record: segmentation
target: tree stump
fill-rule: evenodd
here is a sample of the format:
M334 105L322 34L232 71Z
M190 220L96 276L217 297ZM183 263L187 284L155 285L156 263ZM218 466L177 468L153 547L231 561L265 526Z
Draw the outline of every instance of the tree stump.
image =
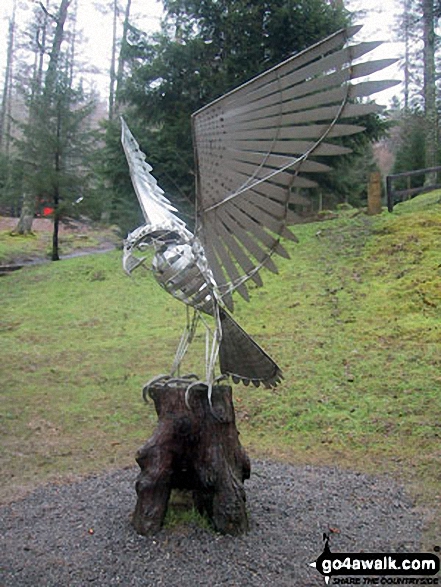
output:
M232 398L231 386L214 386L212 394L213 412L208 403L207 386L200 384L191 389L189 400L190 410L185 403L185 386L169 383L153 385L148 394L153 399L158 418L158 425L153 435L137 453L136 460L141 469L136 484L137 502L132 521L137 532L144 535L156 532L162 527L172 489L191 490L194 503L199 512L207 515L215 530L224 534L239 535L248 531L248 521L245 502L246 496L243 484L250 476L250 461L239 441Z

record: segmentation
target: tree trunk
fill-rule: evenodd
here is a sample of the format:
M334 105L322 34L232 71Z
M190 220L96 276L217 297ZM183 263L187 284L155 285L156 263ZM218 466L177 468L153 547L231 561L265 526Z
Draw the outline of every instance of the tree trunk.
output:
M73 21L71 34L70 38L69 65L69 87L71 88L73 87L74 73L76 53L77 33L77 26L78 4L78 0L74 0L73 11Z
M192 490L194 503L198 510L208 516L216 531L226 534L237 535L244 533L249 529L245 504L246 498L243 482L250 477L250 461L239 441L239 434L236 428L231 386L214 386L212 397L213 410L208 403L207 386L200 384L191 391L189 400L190 410L185 403L185 387L171 384L154 384L149 393L154 402L159 421L154 434L138 452L136 458L141 470L136 485L138 498L132 522L138 533L147 534L159 531L164 520L171 491L177 489Z
M425 139L426 155L425 166L429 168L437 166L438 160L438 135L436 93L435 47L434 16L434 0L423 0L423 16L424 58L424 100L425 122ZM425 184L430 185L436 184L436 173L431 173L426 175Z
M117 4L117 0L114 0L113 13L113 22L112 45L110 73L109 101L109 110L108 117L111 122L114 116L115 94L116 73L115 69L116 67L117 25L118 8Z
M410 103L410 68L411 64L410 55L410 31L411 13L410 0L405 0L403 17L404 41L405 52L404 63L404 109L406 113L409 111Z
M13 231L13 234L22 235L30 235L32 232L32 226L35 213L35 198L32 193L25 192L23 196L23 202L22 206L19 220L16 226Z
M69 6L72 0L61 0L57 18L56 19L56 25L49 62L45 78L44 94L47 100L51 101L53 88L55 83L58 64L61 52L61 45L64 38L64 27L66 20Z
M129 24L131 5L131 0L127 0L123 28L123 32L121 42L120 52L118 62L118 68L116 76L115 104L114 107L114 115L118 113L119 108L121 104L121 95L123 82L124 72L124 65L127 58L127 45L128 47L127 39Z
M53 216L53 227L52 250L52 261L59 261L59 238L58 240L59 232L60 210L60 202L59 179L61 168L61 138L62 116L61 111L59 106L57 114L57 127L56 136L57 140L54 161L54 165L56 180L56 185L54 185L53 198L52 196L54 209Z
M11 104L12 82L12 72L14 56L14 39L16 15L16 1L14 1L12 15L9 24L7 52L7 59L4 80L4 84L2 102L0 114L0 148L7 156L9 155L10 135L10 120Z
M58 190L53 198L54 206L53 230L52 241L52 252L51 261L60 261L59 252L59 201Z
M32 116L32 104L36 97L41 94L43 82L43 76L44 60L47 48L46 45L47 38L49 1L48 0L44 12L43 11L44 16L36 31L36 37L35 50L34 65L33 82L31 92L31 108L29 114L30 120Z

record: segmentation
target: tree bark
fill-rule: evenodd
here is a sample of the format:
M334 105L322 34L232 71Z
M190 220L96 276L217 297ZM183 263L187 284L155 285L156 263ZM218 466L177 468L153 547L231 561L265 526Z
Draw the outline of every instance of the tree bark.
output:
M44 60L47 48L46 45L47 38L48 20L49 16L48 11L50 4L49 0L47 0L46 7L43 11L43 18L35 32L36 37L35 50L34 75L33 77L31 106L35 99L35 98L41 94L43 82L43 76ZM32 106L28 117L31 119L32 115Z
M52 253L51 260L54 261L58 261L60 260L59 253L59 242L58 238L59 232L59 220L57 216L54 217L53 225L52 248Z
M231 386L214 386L212 397L213 411L209 405L206 385L198 385L191 392L189 402L191 409L185 403L185 387L168 384L156 384L149 393L154 402L159 422L154 434L137 453L136 460L141 469L136 485L138 498L132 521L137 532L144 535L158 531L163 523L172 489L192 490L194 503L199 512L207 515L216 531L226 534L237 535L245 533L249 527L245 504L246 498L243 482L250 477L250 461L239 441L239 434L236 428Z
M53 197L52 196L54 209L53 216L53 225L52 248L52 261L59 261L59 238L60 204L59 179L61 168L60 162L61 156L60 150L61 148L61 128L62 122L60 109L58 109L57 118L57 131L56 136L57 138L55 155L54 160L54 166L57 185L54 186Z
M112 46L110 74L109 99L109 110L108 117L111 122L114 116L115 94L116 74L115 67L116 69L117 31L117 23L118 9L117 0L114 0L113 11L113 23Z
M426 156L425 164L428 169L437 166L438 160L438 133L436 95L435 43L434 18L434 0L423 0L423 26L424 48L424 100L425 122L425 136ZM436 184L436 173L432 173L426 175L425 185L432 185Z
M12 93L12 72L14 56L14 38L16 22L16 0L13 4L12 14L9 23L6 69L4 79L4 84L2 102L0 114L0 148L8 157L9 155L10 135L9 137L10 129L11 95Z
M114 117L118 112L121 103L121 96L124 73L124 65L127 58L127 37L129 28L129 24L131 5L131 0L127 0L123 28L120 51L118 61L118 67L116 75L116 84L114 110Z
M405 50L404 65L404 106L405 112L409 112L410 102L410 34L411 30L410 29L411 13L410 0L405 0L403 17L404 41Z
M44 93L46 100L51 100L54 86L61 49L61 45L64 37L64 27L66 20L69 6L72 0L61 0L57 18L56 19L56 25L49 62L45 78L45 82Z
M16 226L13 231L13 235L28 235L32 234L32 229L33 221L35 213L35 198L33 194L24 193L23 198L23 202L21 210L20 217Z

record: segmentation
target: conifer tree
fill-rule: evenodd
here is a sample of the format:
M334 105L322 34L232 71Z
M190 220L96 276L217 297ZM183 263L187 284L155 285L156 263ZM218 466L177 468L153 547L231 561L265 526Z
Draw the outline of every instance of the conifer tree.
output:
M58 235L60 222L67 216L71 217L76 215L76 205L84 199L88 178L88 161L93 141L93 136L87 125L87 120L94 107L94 103L86 99L82 90L71 87L69 67L67 63L64 68L60 68L52 82L50 102L44 94L37 98L33 104L33 119L21 125L24 139L18 141L19 155L23 163L24 177L30 193L37 197L37 203L52 211L53 225L53 237L52 260L59 260L59 252Z
M38 118L40 111L49 110L52 106L56 87L58 70L61 57L61 47L64 36L64 28L67 17L69 6L72 0L61 0L58 10L56 14L49 13L48 9L40 2L40 5L45 14L55 22L55 28L50 55L41 96L35 96L35 100L31 102L29 110L29 124L32 125ZM19 234L27 234L31 232L33 220L35 213L35 195L32 191L32 185L30 169L31 161L24 161L26 168L29 172L24 174L23 195L23 203L19 221L15 230Z
M300 51L350 23L349 13L345 10L342 3L323 0L261 0L251 3L245 0L164 0L166 14L161 32L149 38L129 39L138 45L132 69L122 93L131 126L140 138L148 159L154 168L158 181L180 210L187 214L186 220L192 217L192 204L194 196L194 167L190 122L192 112L292 54ZM107 153L112 152L112 161L121 156L117 133L117 128L108 134ZM108 185L117 185L118 166L113 165L107 172ZM125 197L130 210L133 194L129 186ZM121 221L121 216L113 214L114 221Z
M441 13L440 0L401 0L398 21L398 39L404 43L403 67L404 77L404 109L400 118L401 134L394 171L409 171L415 169L436 167L440 163L439 134L439 117L438 106L440 97L437 86L436 62L439 55L439 40L435 32ZM426 176L426 183L432 185L436 183L436 175L429 172Z

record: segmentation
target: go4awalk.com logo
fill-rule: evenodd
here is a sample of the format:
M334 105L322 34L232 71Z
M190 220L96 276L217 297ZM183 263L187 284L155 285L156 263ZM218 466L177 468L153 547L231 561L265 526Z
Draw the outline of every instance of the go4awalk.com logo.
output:
M324 533L325 546L322 554L310 565L323 575L327 585L332 577L346 577L341 579L334 579L334 584L373 585L441 585L439 578L434 576L440 571L440 559L435 554L427 553L399 553L389 554L367 553L332 553L329 544L329 536Z

